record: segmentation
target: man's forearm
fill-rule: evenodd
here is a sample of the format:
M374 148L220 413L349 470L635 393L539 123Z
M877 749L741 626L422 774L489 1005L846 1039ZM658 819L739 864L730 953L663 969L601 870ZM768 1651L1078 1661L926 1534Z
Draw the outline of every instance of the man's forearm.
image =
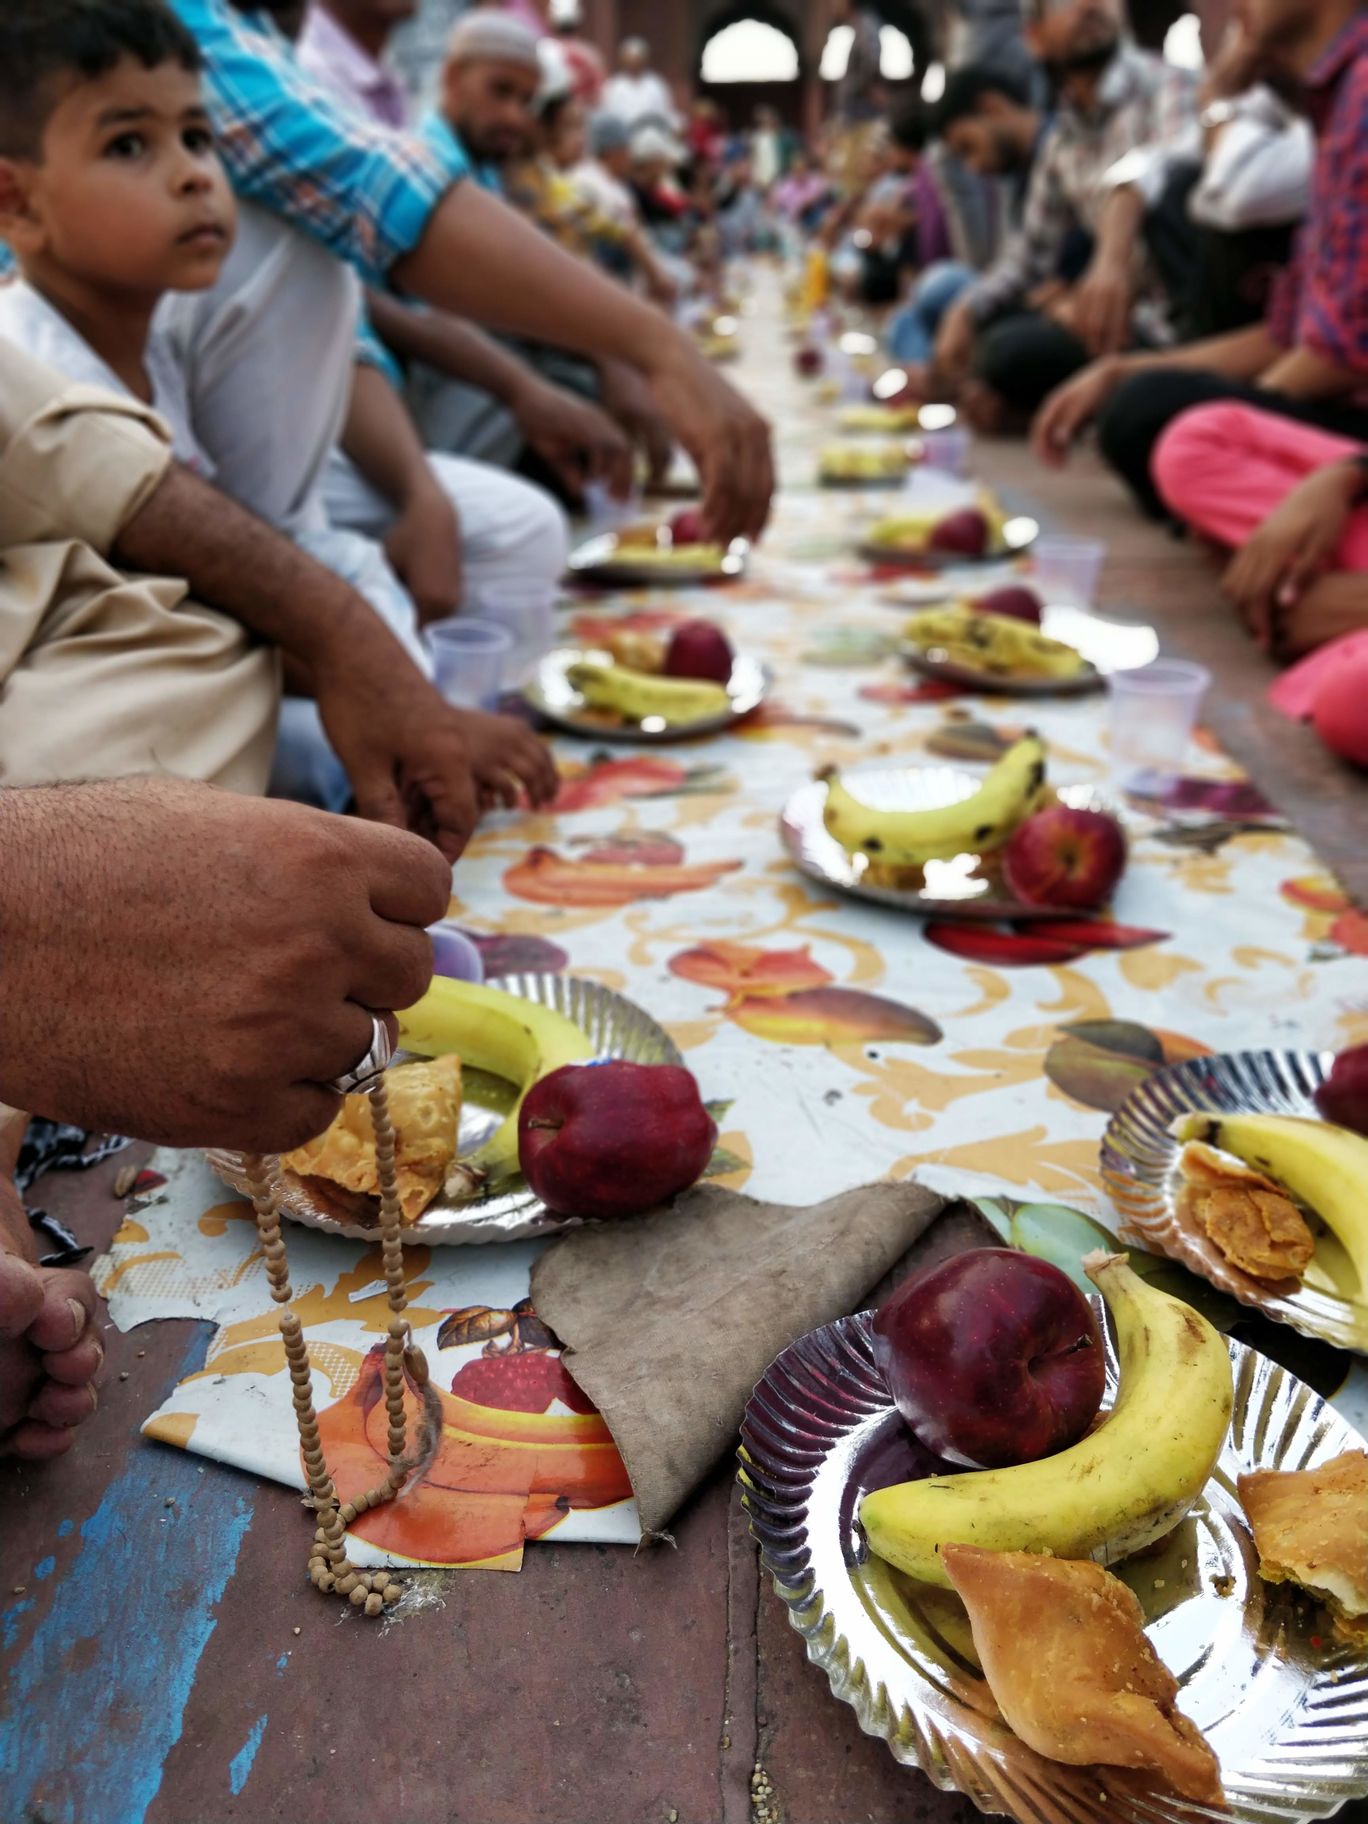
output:
M1260 377L1282 351L1264 326L1257 323L1247 328L1172 349L1130 354L1120 357L1126 372L1137 372L1185 368L1216 373L1232 380L1252 381Z
M417 247L394 268L395 286L440 308L506 332L555 341L557 345L593 358L613 354L646 373L655 373L688 341L660 312L586 263L563 251L518 214L473 184L463 182L446 192Z
M1258 377L1260 386L1300 399L1334 398L1359 389L1364 385L1364 377L1309 348L1297 347L1280 353L1270 365L1260 371Z
M444 310L415 309L384 293L374 291L368 294L368 309L373 326L387 346L405 361L420 361L456 379L482 389L512 408L525 391L531 375L525 364L476 327Z
M114 547L115 559L127 568L150 574L185 578L195 598L237 620L303 667L310 678L355 663L361 676L369 666L417 669L379 616L354 589L222 493L176 464L119 535Z
M1146 209L1144 197L1134 185L1123 185L1114 190L1105 205L1098 223L1093 265L1109 265L1124 273L1130 273L1137 262L1137 250L1141 247L1140 236Z

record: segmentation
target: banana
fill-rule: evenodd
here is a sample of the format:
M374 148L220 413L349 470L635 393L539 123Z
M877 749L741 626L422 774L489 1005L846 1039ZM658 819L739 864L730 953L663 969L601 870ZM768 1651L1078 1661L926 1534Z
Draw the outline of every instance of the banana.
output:
M1067 678L1078 676L1085 664L1080 654L1069 645L1046 636L1030 624L1011 617L977 611L960 605L925 610L912 618L904 628L905 639L922 650L941 649L951 661L981 672L1032 677Z
M428 1058L453 1052L460 1055L463 1065L490 1073L519 1087L516 1105L494 1133L474 1154L455 1162L447 1179L447 1193L458 1199L477 1197L489 1185L519 1172L518 1118L523 1098L535 1083L563 1065L581 1062L594 1055L588 1035L559 1011L483 986L436 977L420 1002L398 1016L401 1045Z
M1232 1373L1225 1341L1198 1312L1135 1276L1125 1256L1094 1252L1083 1266L1106 1299L1116 1329L1121 1378L1115 1406L1100 1426L1077 1444L1051 1457L1006 1469L933 1477L872 1491L861 1502L860 1516L873 1551L899 1569L932 1585L951 1587L938 1552L941 1543L961 1543L996 1551L1021 1550L1113 1562L1161 1538L1183 1518L1201 1492L1221 1453L1232 1409Z
M1368 1139L1341 1127L1314 1119L1268 1115L1220 1115L1197 1112L1178 1117L1169 1129L1180 1141L1201 1140L1232 1154L1279 1184L1325 1223L1343 1245L1358 1275L1358 1299L1368 1305Z
M584 661L568 667L566 678L592 706L616 711L637 722L657 718L669 723L683 725L730 713L731 700L723 685L704 680L670 678L631 671L623 666Z
M826 830L850 853L862 853L890 867L918 867L932 860L952 859L963 853L978 853L998 847L1038 805L1045 786L1045 749L1039 738L1029 734L1015 743L992 768L975 794L955 804L932 810L892 812L875 810L855 799L837 776L830 779L823 817Z

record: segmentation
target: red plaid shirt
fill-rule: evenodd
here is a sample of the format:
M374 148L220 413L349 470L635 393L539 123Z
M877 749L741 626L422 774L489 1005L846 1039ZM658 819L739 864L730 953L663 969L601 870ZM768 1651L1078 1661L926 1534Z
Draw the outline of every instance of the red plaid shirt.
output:
M1273 288L1267 315L1269 331L1282 347L1305 347L1341 367L1368 376L1368 16L1360 15L1340 34L1312 74L1308 85L1311 110L1319 140L1308 216L1298 236L1290 263Z

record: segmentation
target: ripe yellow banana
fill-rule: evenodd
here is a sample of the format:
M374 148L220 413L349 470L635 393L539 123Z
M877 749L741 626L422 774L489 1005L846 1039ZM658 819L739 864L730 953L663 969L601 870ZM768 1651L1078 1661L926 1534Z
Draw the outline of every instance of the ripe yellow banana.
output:
M520 1093L514 1107L492 1136L474 1153L452 1165L446 1185L448 1194L458 1199L479 1196L490 1185L518 1173L518 1118L523 1098L535 1083L563 1065L585 1061L594 1054L589 1038L576 1024L558 1011L489 987L436 977L420 1002L398 1016L401 1046L427 1057L456 1052L465 1066L490 1073L516 1085Z
M566 677L591 705L615 711L637 722L658 718L672 724L684 725L728 713L731 705L727 691L719 684L705 680L681 679L635 672L621 666L585 661L568 667Z
M1005 1469L927 1478L871 1492L861 1503L860 1515L873 1551L912 1577L951 1588L939 1556L939 1545L952 1541L997 1551L1022 1550L1114 1562L1165 1535L1183 1518L1199 1495L1221 1453L1232 1409L1232 1375L1226 1343L1198 1312L1135 1276L1124 1256L1093 1253L1083 1265L1107 1301L1116 1330L1121 1375L1116 1403L1101 1425L1079 1443L1049 1458Z
M1000 847L1039 803L1045 787L1045 749L1039 738L1030 734L1015 743L992 768L975 794L959 802L939 809L895 812L875 810L854 798L838 776L830 779L823 815L826 830L850 853L862 853L890 867L919 867L928 861L952 859L963 853L979 853Z
M921 650L939 649L953 662L975 670L1003 675L1068 679L1083 671L1084 661L1075 648L1041 633L1036 627L1016 618L955 606L928 609L912 617L903 629L906 639Z
M1358 1299L1368 1305L1368 1139L1338 1126L1308 1118L1255 1115L1221 1115L1197 1112L1180 1116L1172 1123L1171 1132L1182 1141L1201 1140L1232 1154L1279 1184L1323 1221L1342 1243L1358 1274Z

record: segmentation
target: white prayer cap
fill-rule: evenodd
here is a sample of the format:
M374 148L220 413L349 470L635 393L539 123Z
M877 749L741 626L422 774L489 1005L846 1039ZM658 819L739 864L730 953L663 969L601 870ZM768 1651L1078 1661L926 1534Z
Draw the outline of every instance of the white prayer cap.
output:
M465 13L455 27L448 44L447 57L451 62L495 61L520 65L540 73L538 38L525 24L512 15L497 9L478 8Z
M668 162L672 166L678 166L684 159L684 148L659 126L646 125L633 134L630 144L631 155L634 162L645 163L661 160Z
M551 0L550 11L550 20L554 27L571 27L583 25L584 15L581 0Z
M541 78L534 105L539 113L574 91L574 77L564 50L553 38L539 40L538 53Z

